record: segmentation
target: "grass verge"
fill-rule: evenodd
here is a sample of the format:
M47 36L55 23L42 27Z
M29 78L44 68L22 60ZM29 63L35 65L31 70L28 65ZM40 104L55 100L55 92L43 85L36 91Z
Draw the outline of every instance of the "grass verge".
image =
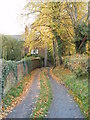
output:
M41 70L40 79L40 94L38 100L36 104L36 107L33 112L32 117L33 118L44 118L46 115L50 106L52 99L52 93L51 88L48 77L47 72L47 70L43 70L42 72Z
M24 80L22 80L9 90L9 92L3 97L2 102L3 103L2 107L2 111L1 115L2 113L2 118L5 118L12 109L23 100L29 90L33 80L34 76L36 72L36 70L35 70L31 72L32 73L27 75L22 79Z
M53 77L59 81L63 82L65 86L69 89L70 94L72 94L74 98L74 99L78 104L81 109L81 110L85 116L86 117L88 117L88 78L86 76L80 77L76 77L76 75L74 73L67 69L63 69L65 68L62 66L58 67L56 67L56 68L50 71L50 72L52 76Z

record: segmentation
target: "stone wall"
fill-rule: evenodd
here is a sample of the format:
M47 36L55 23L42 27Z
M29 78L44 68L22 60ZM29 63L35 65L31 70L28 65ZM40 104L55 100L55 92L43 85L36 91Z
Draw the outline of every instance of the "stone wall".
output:
M6 78L4 85L4 89L3 93L4 95L15 85L16 81L16 79L14 75L13 70L11 70Z
M4 86L3 93L3 97L6 93L7 94L8 91L16 84L22 79L24 79L22 78L33 70L40 67L40 59L34 59L29 61L28 59L28 65L26 61L25 60L23 65L23 62L18 63L17 65L17 69L16 72L17 72L16 74L14 70L13 72L13 69L10 70L4 81ZM30 66L29 64L30 61Z
M17 67L17 80L19 81L24 75L24 67L22 63L20 64L18 64Z

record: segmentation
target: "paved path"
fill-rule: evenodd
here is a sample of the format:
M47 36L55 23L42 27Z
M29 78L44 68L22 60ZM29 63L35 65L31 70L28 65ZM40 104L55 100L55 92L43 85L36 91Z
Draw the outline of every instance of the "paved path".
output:
M53 94L53 98L51 106L48 112L48 114L47 118L83 118L83 115L82 115L80 110L78 106L73 99L72 96L69 95L67 89L62 85L57 82L58 81L53 80L51 76L49 75L51 85Z
M78 106L73 99L73 97L69 95L67 90L64 86L60 84L56 81L52 79L52 77L48 74L49 76L52 89L53 97L52 103L48 112L47 118L84 118ZM39 92L38 83L37 77L38 79L38 72L34 79L34 81L30 90L26 97L20 104L16 106L13 110L7 117L8 118L30 118L31 113L32 115L32 110L35 106L34 102L37 100L36 97L36 95L38 95L40 91Z
M37 77L38 79L38 72L35 77L32 85L30 90L23 101L13 109L13 111L6 117L9 118L30 118L31 113L32 115L32 110L35 106L34 105L36 104L34 104L37 99L36 97L39 93L38 82Z

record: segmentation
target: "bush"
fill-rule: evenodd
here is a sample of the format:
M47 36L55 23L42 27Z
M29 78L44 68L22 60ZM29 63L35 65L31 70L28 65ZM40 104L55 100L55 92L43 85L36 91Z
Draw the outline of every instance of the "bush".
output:
M68 68L68 64L69 60L67 57L64 61L64 68Z
M86 76L87 76L87 71L83 71L79 66L78 68L75 72L77 77Z
M81 68L79 66L78 69L76 71L76 76L79 77L83 75L83 72Z
M64 61L64 68L67 68L76 74L77 77L83 76L87 76L88 71L87 67L88 69L88 56L84 55L76 54L78 55L74 55L69 57L70 56L65 57L63 61Z

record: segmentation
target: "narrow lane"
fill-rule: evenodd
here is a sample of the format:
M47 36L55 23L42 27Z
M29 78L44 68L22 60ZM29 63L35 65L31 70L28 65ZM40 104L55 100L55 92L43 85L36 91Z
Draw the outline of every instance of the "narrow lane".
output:
M53 99L51 105L49 109L48 114L46 118L84 118L84 117L81 112L78 106L73 99L73 97L69 95L69 94L67 90L64 86L60 84L55 80L54 81L49 73L48 74L50 80L51 86L52 87ZM35 106L35 104L33 104L37 101L37 97L35 96L39 95L40 91L38 87L38 81L39 83L38 78L39 73L40 72L36 73L33 83L30 90L23 101L13 109L11 113L6 117L9 118L30 118L31 113L32 115L32 110Z
M48 112L47 118L84 118L84 117L81 112L78 106L73 99L73 97L69 95L68 91L67 90L64 86L60 84L55 80L54 81L49 73L48 73L52 89L53 97L52 103L50 108Z
M37 99L36 95L37 96L38 95L40 91L39 92L38 84L39 80L38 82L38 77L39 73L36 73L33 83L28 93L23 101L12 110L12 113L11 111L7 117L8 118L30 118L31 113L32 115L32 110L35 106L34 102L35 103Z

